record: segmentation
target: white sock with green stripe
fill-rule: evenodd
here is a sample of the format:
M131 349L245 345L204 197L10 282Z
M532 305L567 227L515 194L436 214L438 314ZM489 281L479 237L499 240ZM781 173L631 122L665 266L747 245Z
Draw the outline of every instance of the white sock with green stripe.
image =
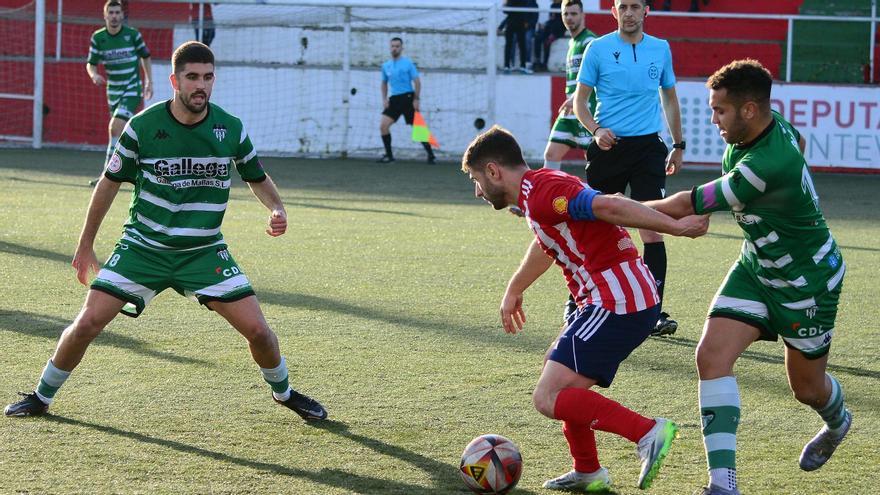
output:
M43 402L47 404L51 404L57 391L71 374L71 372L62 370L56 367L50 359L47 363L43 371L38 385L35 391L38 398Z
M702 420L702 430L711 484L729 490L735 490L737 485L735 460L736 454L736 434L740 416L740 399L736 379L730 376L709 380L700 380L699 385L699 401Z
M269 384L273 391L273 397L280 401L285 401L290 398L291 392L288 379L288 369L286 364L286 360L283 356L279 365L274 368L260 368L261 373L265 381Z
M561 168L561 161L553 161L545 160L544 163L544 168L547 168L555 170L560 170Z
M830 379L832 390L828 401L822 408L814 408L828 426L831 431L836 434L840 432L844 427L845 412L844 401L844 395L841 387L838 381L829 374L825 375Z

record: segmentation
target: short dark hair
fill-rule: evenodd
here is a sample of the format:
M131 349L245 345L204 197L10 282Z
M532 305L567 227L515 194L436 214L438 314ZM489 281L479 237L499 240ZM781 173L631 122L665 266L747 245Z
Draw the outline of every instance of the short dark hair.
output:
M172 54L172 69L173 73L177 74L182 71L185 65L189 63L205 63L214 64L214 54L208 46L198 41L189 41L179 46Z
M105 3L103 8L104 12L108 11L110 7L114 7L117 6L121 8L122 8L122 3L118 0L107 0Z
M732 99L737 107L748 101L754 101L764 110L769 109L772 84L772 75L759 61L752 59L743 59L734 61L717 70L707 81L706 86L713 90L726 89L728 97Z
M515 138L509 131L497 125L477 136L469 145L462 158L462 171L466 173L473 171L483 172L487 163L494 162L501 166L508 168L514 168L526 164L520 147Z
M394 37L389 41L393 42L394 41L398 41L402 44L403 44L403 40L399 37Z
M562 0L561 7L562 11L563 10L568 7L573 6L580 6L580 7L583 12L583 4L581 0Z

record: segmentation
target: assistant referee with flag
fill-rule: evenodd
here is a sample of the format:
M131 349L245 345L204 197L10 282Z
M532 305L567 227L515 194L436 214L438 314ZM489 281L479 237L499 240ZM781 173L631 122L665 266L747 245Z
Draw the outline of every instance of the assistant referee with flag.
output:
M403 42L401 38L395 37L390 40L391 59L383 63L381 70L382 74L381 92L384 110L383 109L380 125L380 132L385 150L385 154L377 161L381 163L390 163L395 161L392 150L390 128L402 114L407 125L413 125L413 116L419 109L420 92L421 88L420 77L415 65L408 57L402 56ZM427 155L427 162L431 164L435 163L435 156L428 141L422 143Z

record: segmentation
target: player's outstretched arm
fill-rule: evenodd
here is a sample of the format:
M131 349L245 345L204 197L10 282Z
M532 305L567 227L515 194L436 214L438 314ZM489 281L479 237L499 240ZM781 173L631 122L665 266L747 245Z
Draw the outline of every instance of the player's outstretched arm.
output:
M653 209L631 199L615 195L597 195L593 201L592 210L596 218L611 223L626 227L645 229L667 234L695 238L703 235L708 231L709 215L692 215L677 219Z
M258 182L249 182L247 183L253 193L261 203L271 211L266 233L271 236L276 237L282 235L286 232L287 224L287 217L285 209L279 193L275 184L267 174L265 180Z
M100 226L119 190L121 183L102 177L97 184L91 198L84 225L81 232L72 264L76 271L76 275L79 282L84 285L88 284L89 270L97 272L100 267L94 249L94 241Z
M667 215L677 219L696 214L695 213L691 199L691 193L688 191L682 191L671 196L659 200L645 201L643 204Z
M538 244L537 240L533 240L528 249L518 269L511 278L509 282L501 304L500 311L502 323L505 332L514 334L521 330L526 320L522 305L524 291L536 280L547 271L552 264L552 259L545 254Z

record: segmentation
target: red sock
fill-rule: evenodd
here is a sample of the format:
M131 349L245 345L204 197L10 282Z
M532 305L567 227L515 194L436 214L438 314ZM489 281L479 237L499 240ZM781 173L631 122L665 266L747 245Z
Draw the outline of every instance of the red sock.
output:
M560 391L555 404L554 415L556 419L568 422L590 425L593 429L614 433L630 440L635 443L645 435L655 424L655 420L643 416L623 406L617 402L588 389L570 387Z
M562 430L570 448L570 452L574 460L573 465L573 470L583 473L593 473L602 467L599 463L594 431L590 427L588 423L581 423L563 422Z

